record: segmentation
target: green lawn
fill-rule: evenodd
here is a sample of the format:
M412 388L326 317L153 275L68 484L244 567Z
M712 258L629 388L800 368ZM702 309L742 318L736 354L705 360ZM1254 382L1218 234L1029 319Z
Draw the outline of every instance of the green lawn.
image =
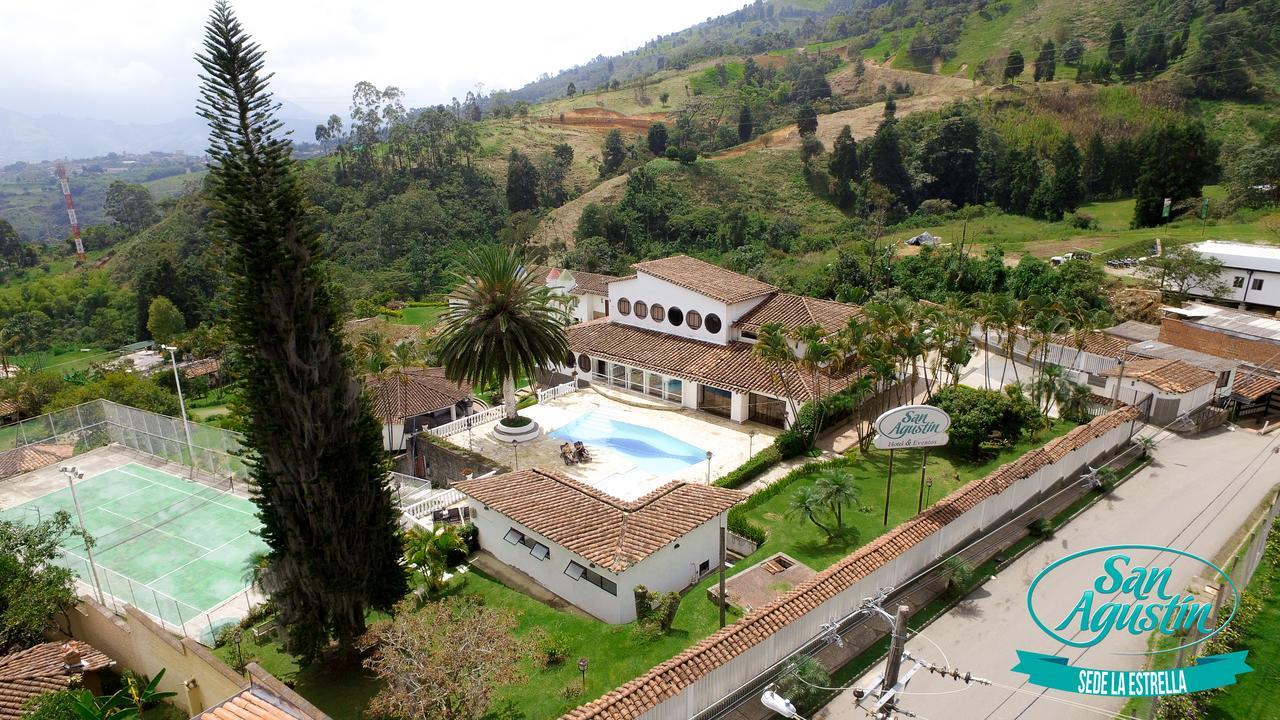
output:
M872 448L867 454L838 460L833 463L853 474L860 492L859 509L847 509L844 514L845 525L854 529L841 539L829 539L825 532L806 519L786 517L790 497L815 482L816 474L809 465L800 470L800 476L779 493L746 513L750 521L768 530L769 540L742 567L781 550L815 569L823 569L887 530L884 521L885 486L888 467L888 452ZM1040 432L1034 440L1026 440L978 463L961 459L948 452L933 452L929 454L925 476L933 484L931 489L926 486L927 506L970 481L984 476L998 467L1076 427L1073 423L1058 420L1050 429ZM895 452L888 528L916 516L920 495L921 450Z
M395 323L416 325L422 327L430 327L434 325L447 309L447 305L441 304L439 305L417 306L410 306L402 308L399 317L389 316L383 316L389 321Z
M78 348L56 352L35 352L9 356L8 360L11 365L56 371L63 374L86 369L95 362L101 363L112 359L110 352L98 347L89 347L82 350Z
M1280 705L1276 701L1276 670L1280 665L1280 600L1280 566L1265 556L1248 589L1256 593L1269 588L1261 610L1244 631L1244 641L1241 649L1248 650L1247 662L1255 671L1238 677L1236 684L1229 686L1212 700L1205 717L1214 720L1240 719L1261 720L1280 720Z

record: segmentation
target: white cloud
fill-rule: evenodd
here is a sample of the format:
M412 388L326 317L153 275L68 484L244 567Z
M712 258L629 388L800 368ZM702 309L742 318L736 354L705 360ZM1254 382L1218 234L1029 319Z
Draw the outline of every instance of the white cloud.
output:
M652 0L641 5L595 0L492 0L480 3L433 0L241 0L232 4L242 23L267 52L276 94L317 113L346 112L352 86L361 79L402 88L411 107L446 101L483 82L487 89L519 87L543 72L554 72L602 54L609 55L639 46L645 41L741 6L744 0ZM67 0L3 0L0 4L0 27L7 28L0 46L0 106L30 114L52 113L130 121L162 121L193 112L197 67L192 57L199 50L210 2L143 0Z

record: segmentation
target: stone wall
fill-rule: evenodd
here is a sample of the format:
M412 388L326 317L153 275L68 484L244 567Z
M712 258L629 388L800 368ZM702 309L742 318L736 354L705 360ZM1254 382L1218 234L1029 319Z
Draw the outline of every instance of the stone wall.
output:
M464 479L468 471L477 476L493 471L503 473L511 471L508 467L468 450L445 439L423 433L414 436L414 456L423 459L419 475L432 481L433 485L438 488L451 487L453 483ZM465 433L455 436L465 442L466 436Z

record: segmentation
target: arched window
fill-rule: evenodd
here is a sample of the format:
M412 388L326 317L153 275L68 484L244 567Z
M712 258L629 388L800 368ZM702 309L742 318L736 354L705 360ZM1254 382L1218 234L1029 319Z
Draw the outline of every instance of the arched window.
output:
M646 319L648 314L648 305L643 301L636 301L634 305L634 312L636 317L640 319Z
M660 323L664 321L666 316L666 312L661 304L654 304L650 309L650 316L653 321L657 323Z
M625 298L620 298L617 302L617 309L620 315L626 316L630 314L631 310L631 302Z
M685 316L685 320L688 327L693 330L701 329L703 320L701 315L698 311L694 310L688 312Z
M587 354L580 354L577 361L577 365L580 370L585 373L590 371L591 368L590 359Z
M684 320L684 313L679 308L673 307L668 312L668 321L674 326L680 326Z
M722 328L722 323L720 318L715 314L708 314L705 318L705 326L708 331L714 334L718 334Z

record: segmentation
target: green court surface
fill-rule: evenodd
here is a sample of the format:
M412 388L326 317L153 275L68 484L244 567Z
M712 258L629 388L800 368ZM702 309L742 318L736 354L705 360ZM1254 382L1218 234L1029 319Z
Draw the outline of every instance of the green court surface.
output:
M177 626L192 622L207 623L200 615L243 591L249 585L244 574L251 554L267 549L256 533L260 526L253 503L228 493L145 466L131 463L77 482L75 486L87 531L94 539L93 554L102 591ZM70 490L66 487L0 513L0 517L27 522L64 510L76 514ZM63 563L87 583L93 584L82 539L73 537L64 542Z

